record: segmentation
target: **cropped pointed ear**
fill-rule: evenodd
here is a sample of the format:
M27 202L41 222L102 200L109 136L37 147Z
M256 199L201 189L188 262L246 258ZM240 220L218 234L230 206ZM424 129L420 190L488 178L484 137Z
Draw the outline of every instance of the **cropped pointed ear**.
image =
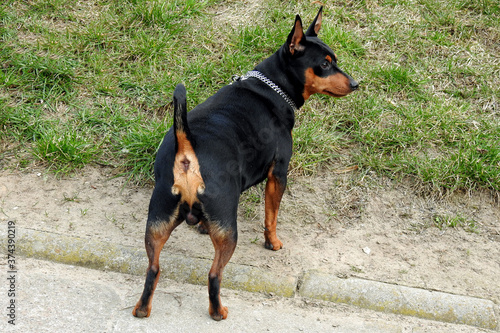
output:
M289 52L293 55L298 51L302 51L305 47L299 43L304 39L304 34L301 20L299 15L296 16L296 17L294 26L288 37L287 42Z
M323 6L321 6L315 18L311 24L306 32L306 36L316 37L321 27L322 19L322 10Z

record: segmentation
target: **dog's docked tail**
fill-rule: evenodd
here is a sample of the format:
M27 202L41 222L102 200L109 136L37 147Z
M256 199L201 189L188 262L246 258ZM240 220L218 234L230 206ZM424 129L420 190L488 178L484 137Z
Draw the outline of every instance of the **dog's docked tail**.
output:
M176 134L176 151L178 147L178 141L177 132L185 133L187 138L191 141L192 140L191 135L187 122L187 109L186 90L183 84L178 84L175 89L173 94L174 112L174 127Z
M174 105L174 124L176 152L173 170L174 178L174 183L172 187L172 194L181 196L180 202L179 213L186 221L190 226L198 223L201 216L201 205L198 199L198 194L204 193L205 185L200 170L198 159L194 151L195 143L194 139L190 132L187 120L186 88L180 83L175 89L173 97Z

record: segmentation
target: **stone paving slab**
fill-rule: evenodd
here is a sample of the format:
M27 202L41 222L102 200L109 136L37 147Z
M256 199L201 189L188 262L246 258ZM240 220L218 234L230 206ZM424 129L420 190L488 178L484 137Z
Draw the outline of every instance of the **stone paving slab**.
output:
M353 278L344 279L313 271L304 272L303 276L288 276L269 270L257 267L229 263L226 267L222 287L231 289L266 293L286 297L298 296L354 305L360 307L384 312L415 316L421 318L468 325L494 330L498 328L498 317L499 307L491 301L467 296L454 295L446 293ZM144 275L147 265L146 250L101 241L27 229L17 228L16 247L17 254L29 257L49 260L55 262L136 275ZM163 277L181 282L206 286L211 260L171 254L163 257L160 262ZM0 231L2 248L6 248L7 237L5 231Z

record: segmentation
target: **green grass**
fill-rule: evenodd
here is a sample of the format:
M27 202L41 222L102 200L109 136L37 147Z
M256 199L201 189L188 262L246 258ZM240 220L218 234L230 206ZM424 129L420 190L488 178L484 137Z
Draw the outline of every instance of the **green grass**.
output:
M455 216L445 215L441 215L437 214L433 216L433 223L438 229L443 230L447 228L461 228L468 232L477 232L477 223L475 220L464 217L459 214Z
M307 1L262 1L259 10L235 10L241 3L211 0L201 1L36 0L21 1L6 0L0 7L0 166L24 168L36 163L60 174L70 173L87 165L106 165L137 183L151 182L155 151L172 122L169 104L174 86L183 81L188 88L188 102L191 107L203 101L228 82L233 74L242 74L273 52L285 41L297 12L308 25L318 9ZM294 155L291 165L294 174L311 174L340 164L353 165L398 179L408 179L440 191L484 188L500 192L500 77L499 73L500 5L496 0L385 0L374 2L346 0L326 3L321 38L336 50L340 66L361 82L360 90L340 100L315 95L297 114ZM237 18L238 15L254 15L249 19Z

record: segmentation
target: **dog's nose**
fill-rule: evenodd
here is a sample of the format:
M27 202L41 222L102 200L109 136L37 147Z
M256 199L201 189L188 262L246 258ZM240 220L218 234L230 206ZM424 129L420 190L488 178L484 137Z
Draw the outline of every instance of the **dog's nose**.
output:
M354 80L350 80L350 87L352 90L353 91L358 89L359 88L359 84L358 82Z

